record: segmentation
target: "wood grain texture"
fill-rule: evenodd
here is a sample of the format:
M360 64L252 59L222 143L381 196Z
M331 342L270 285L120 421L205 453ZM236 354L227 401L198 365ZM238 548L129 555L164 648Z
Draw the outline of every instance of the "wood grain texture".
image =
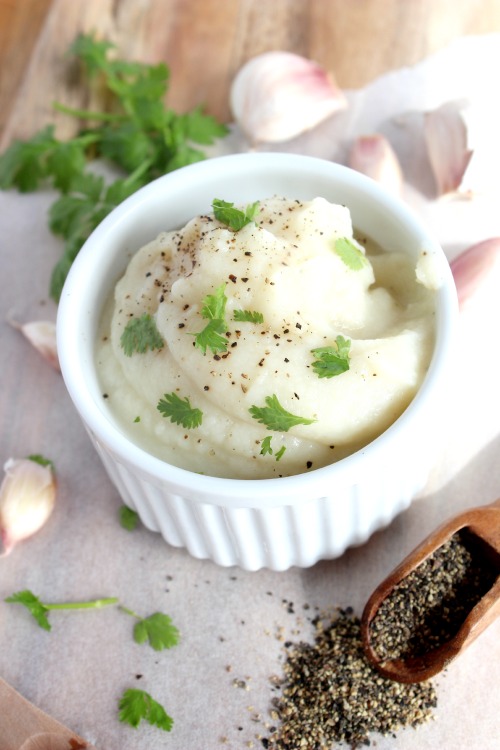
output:
M417 62L461 35L500 31L500 0L307 0L176 0L0 0L0 146L4 147L15 137L27 137L48 122L56 122L58 135L65 137L74 131L75 124L66 117L54 115L51 105L54 98L76 107L89 105L88 96L79 84L78 73L64 55L77 33L91 31L114 42L121 56L152 62L165 61L171 69L169 104L181 112L202 103L209 112L225 121L232 119L227 98L232 79L242 64L253 56L270 49L286 49L313 58L332 71L343 88L358 88L386 71Z

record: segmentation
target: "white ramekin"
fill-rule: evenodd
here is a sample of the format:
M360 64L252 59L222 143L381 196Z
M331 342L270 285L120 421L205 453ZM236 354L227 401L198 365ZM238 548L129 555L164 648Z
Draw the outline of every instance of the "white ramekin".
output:
M144 187L114 210L93 233L75 260L61 296L57 323L60 364L68 390L109 475L125 503L137 511L147 528L160 532L170 545L186 548L195 558L209 558L223 566L237 565L245 569L307 567L319 560L340 556L348 546L361 544L406 508L426 483L442 436L443 415L457 313L456 291L447 260L440 247L403 203L381 189L375 182L347 168L312 157L270 153L234 155L211 159L173 172ZM443 282L437 294L436 343L430 367L417 396L399 419L381 436L355 454L332 465L294 477L259 480L241 480L216 478L183 470L159 460L133 443L121 430L106 407L96 373L94 354L98 324L105 301L133 253L163 230L179 228L195 215L208 212L215 197L243 204L275 195L301 199L322 198L349 206L355 227L387 249L403 249L416 259L423 249L433 255Z

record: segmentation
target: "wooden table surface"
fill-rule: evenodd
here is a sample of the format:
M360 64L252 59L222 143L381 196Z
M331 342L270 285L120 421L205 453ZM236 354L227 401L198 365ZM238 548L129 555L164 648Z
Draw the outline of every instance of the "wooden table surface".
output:
M225 121L229 121L228 92L234 74L247 59L270 49L287 49L314 59L333 72L341 87L357 89L386 71L417 62L461 35L500 31L500 0L274 0L270 2L263 0L0 0L0 147L4 147L15 137L27 137L48 122L58 122L58 132L62 137L68 127L73 127L64 116L55 117L50 104L55 99L82 106L81 92L67 76L64 53L79 31L92 31L114 42L123 56L150 62L165 61L171 69L170 105L181 112L202 102L210 113Z

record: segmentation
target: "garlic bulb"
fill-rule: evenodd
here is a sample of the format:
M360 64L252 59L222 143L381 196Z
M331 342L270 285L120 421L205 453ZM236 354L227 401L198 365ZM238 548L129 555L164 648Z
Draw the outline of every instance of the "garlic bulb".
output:
M286 141L313 127L347 105L346 99L333 78L317 63L293 53L281 51L271 51L252 58L236 74L230 90L230 106L234 118L252 144Z
M55 324L49 321L35 321L24 324L21 324L16 321L9 319L10 324L21 332L27 339L53 368L60 372L60 367L57 353L56 338L56 328Z
M4 466L5 475L0 488L0 555L8 555L17 543L33 535L43 526L51 514L54 507L56 495L56 483L54 471L51 463L37 456L24 459L9 459Z
M428 155L435 180L438 197L458 190L473 154L473 151L468 148L468 136L467 127L462 114L462 105L458 102L448 102L434 110L424 113L424 134Z
M493 271L494 266L500 262L500 238L490 238L468 248L455 258L450 264L457 289L459 304L461 308L470 300L489 274Z
M372 178L391 191L400 194L403 183L402 170L398 159L392 147L385 137L380 134L375 134L357 137L353 142L348 159L348 166Z

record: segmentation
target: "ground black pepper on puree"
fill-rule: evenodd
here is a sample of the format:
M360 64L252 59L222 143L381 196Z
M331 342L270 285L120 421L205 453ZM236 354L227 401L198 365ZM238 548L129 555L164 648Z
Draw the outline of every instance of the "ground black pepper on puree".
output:
M277 718L275 730L260 741L266 750L331 750L338 743L347 743L353 749L376 741L372 734L392 734L406 727L416 727L430 719L438 698L431 681L413 684L398 683L381 676L369 662L364 654L359 620L349 608L336 612L332 619L314 619L316 634L314 643L287 644L287 655L283 678L280 684L281 695L275 699L273 717Z

